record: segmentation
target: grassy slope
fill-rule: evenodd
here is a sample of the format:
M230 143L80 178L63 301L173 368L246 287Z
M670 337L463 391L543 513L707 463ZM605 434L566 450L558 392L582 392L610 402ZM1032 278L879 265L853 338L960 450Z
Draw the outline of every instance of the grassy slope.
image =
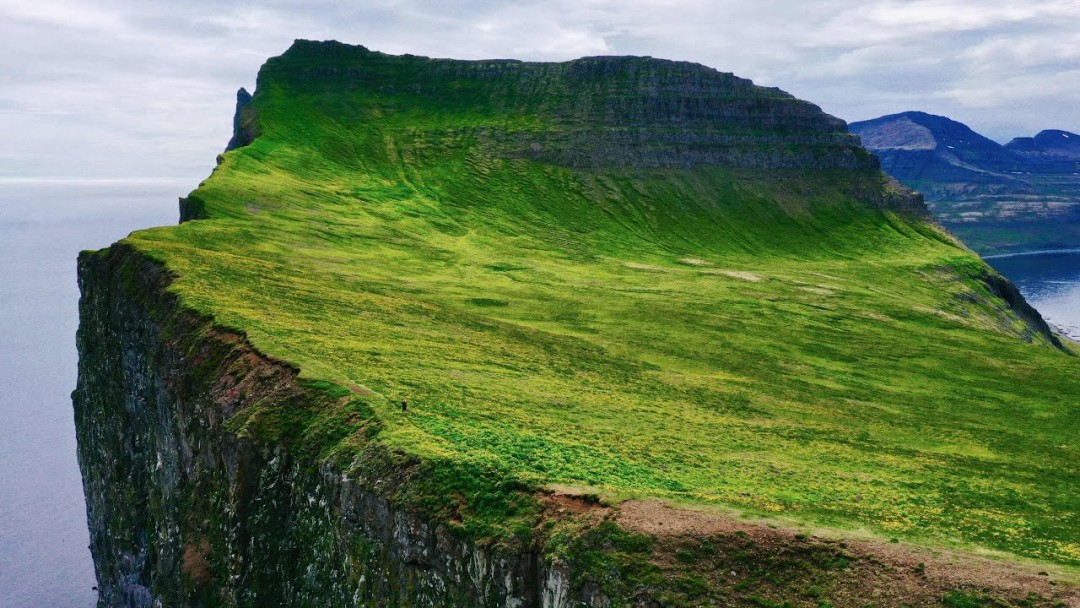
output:
M252 145L226 154L220 167L196 192L210 219L136 233L127 240L180 275L174 287L186 303L247 334L260 350L298 364L304 376L349 388L357 401L310 424L324 455L349 453L352 429L365 428L388 446L459 471L486 471L536 484L591 486L614 495L645 495L712 504L814 524L866 528L884 535L981 546L1072 565L1080 564L1080 478L1075 431L1080 425L1080 362L1061 352L1014 337L1023 327L972 279L983 265L929 225L860 203L847 193L880 187L880 176L867 173L775 171L767 174L703 167L691 170L570 169L508 157L471 126L544 129L534 114L507 111L468 91L448 100L357 87L333 96L283 84L264 73L255 102L262 134ZM245 433L274 433L281 415L243 419ZM345 410L367 412L379 420L374 428ZM408 398L408 416L396 405Z

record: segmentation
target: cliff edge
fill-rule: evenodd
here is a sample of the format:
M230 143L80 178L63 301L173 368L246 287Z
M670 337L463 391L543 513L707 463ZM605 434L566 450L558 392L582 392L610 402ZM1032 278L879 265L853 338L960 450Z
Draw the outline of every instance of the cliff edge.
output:
M921 199L886 177L841 122L808 103L703 66L638 57L587 58L566 63L474 62L387 55L344 44L300 41L261 69L255 94L238 106L234 141L211 176L181 202L181 225L137 232L109 249L80 255L79 383L73 396L94 556L103 606L687 606L729 604L784 606L1078 604L1072 580L1080 563L1073 442L1080 382L1076 362L1006 282L929 219Z

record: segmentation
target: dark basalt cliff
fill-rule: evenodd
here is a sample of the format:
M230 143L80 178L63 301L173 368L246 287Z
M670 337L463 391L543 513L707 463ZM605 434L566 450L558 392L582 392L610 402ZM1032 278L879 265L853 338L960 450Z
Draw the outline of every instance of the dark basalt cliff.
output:
M213 326L210 321L184 309L166 289L171 279L160 266L125 246L116 246L105 252L80 257L79 383L73 395L79 450L101 606L155 607L160 606L573 606L583 597L571 591L567 570L519 547L482 547L451 535L445 528L398 507L388 498L404 490L412 463L374 448L350 466L317 465L285 443L264 443L236 433L236 423L253 404L270 402L284 417L319 406L325 395L305 388L291 367L255 352L243 336Z
M244 112L252 98L251 95L245 88L241 87L237 92L237 98L233 124L233 135L226 147L226 151L249 145L258 134L254 131L253 120L253 116L249 113Z

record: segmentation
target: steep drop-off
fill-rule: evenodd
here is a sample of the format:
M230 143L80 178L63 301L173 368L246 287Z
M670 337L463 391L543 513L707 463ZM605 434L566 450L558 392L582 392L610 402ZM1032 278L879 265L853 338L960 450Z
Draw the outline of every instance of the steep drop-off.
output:
M363 455L346 473L334 463L320 463L284 437L236 433L236 418L253 409L265 408L286 428L335 405L323 391L298 379L295 368L257 353L242 335L224 330L182 306L166 289L171 278L159 265L120 244L106 254L81 257L80 381L74 399L94 558L103 606L340 606L359 605L492 606L533 605L564 606L569 592L564 574L521 550L476 548L387 499L402 490L414 462L362 441L355 446Z
M1054 130L1043 131L1033 138L1017 138L1003 146L980 135L959 122L921 112L907 112L850 124L851 131L861 137L865 146L880 157L883 170L906 185L923 193L931 210L942 223L971 247L982 254L997 254L1052 249L1080 247L1080 135Z
M1074 436L1079 365L1013 287L931 222L919 198L885 178L840 122L803 101L697 65L644 58L589 58L567 63L469 62L386 55L343 44L300 42L262 68L254 96L239 95L234 137L213 175L181 202L181 225L138 232L109 249L80 256L80 376L74 399L94 555L104 605L633 606L716 605L982 605L994 598L1040 605L1077 601L1066 581L1080 561ZM941 550L993 550L1041 562L1032 570ZM657 502L669 501L704 511L692 517Z

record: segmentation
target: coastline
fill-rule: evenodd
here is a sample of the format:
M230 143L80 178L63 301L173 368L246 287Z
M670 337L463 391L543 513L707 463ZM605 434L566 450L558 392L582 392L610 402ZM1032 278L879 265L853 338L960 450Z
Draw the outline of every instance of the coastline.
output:
M1060 248L986 256L982 258L1014 281L1025 297L1040 313L1058 336L1066 338L1074 344L1080 343L1080 315L1076 313L1077 296L1080 292L1076 286L1080 283L1080 264L1072 262L1073 256L1080 256L1080 248ZM1037 256L1066 256L1049 265L1070 269L1065 276L1049 276L1046 271L1026 267L1033 263L1038 265ZM999 267L994 262L1001 262L1003 266ZM1056 284L1058 288L1051 288L1050 284Z
M987 255L979 255L983 260L1000 259L1028 256L1062 254L1080 254L1080 248L1063 248L1057 249L1038 250L1012 253Z

